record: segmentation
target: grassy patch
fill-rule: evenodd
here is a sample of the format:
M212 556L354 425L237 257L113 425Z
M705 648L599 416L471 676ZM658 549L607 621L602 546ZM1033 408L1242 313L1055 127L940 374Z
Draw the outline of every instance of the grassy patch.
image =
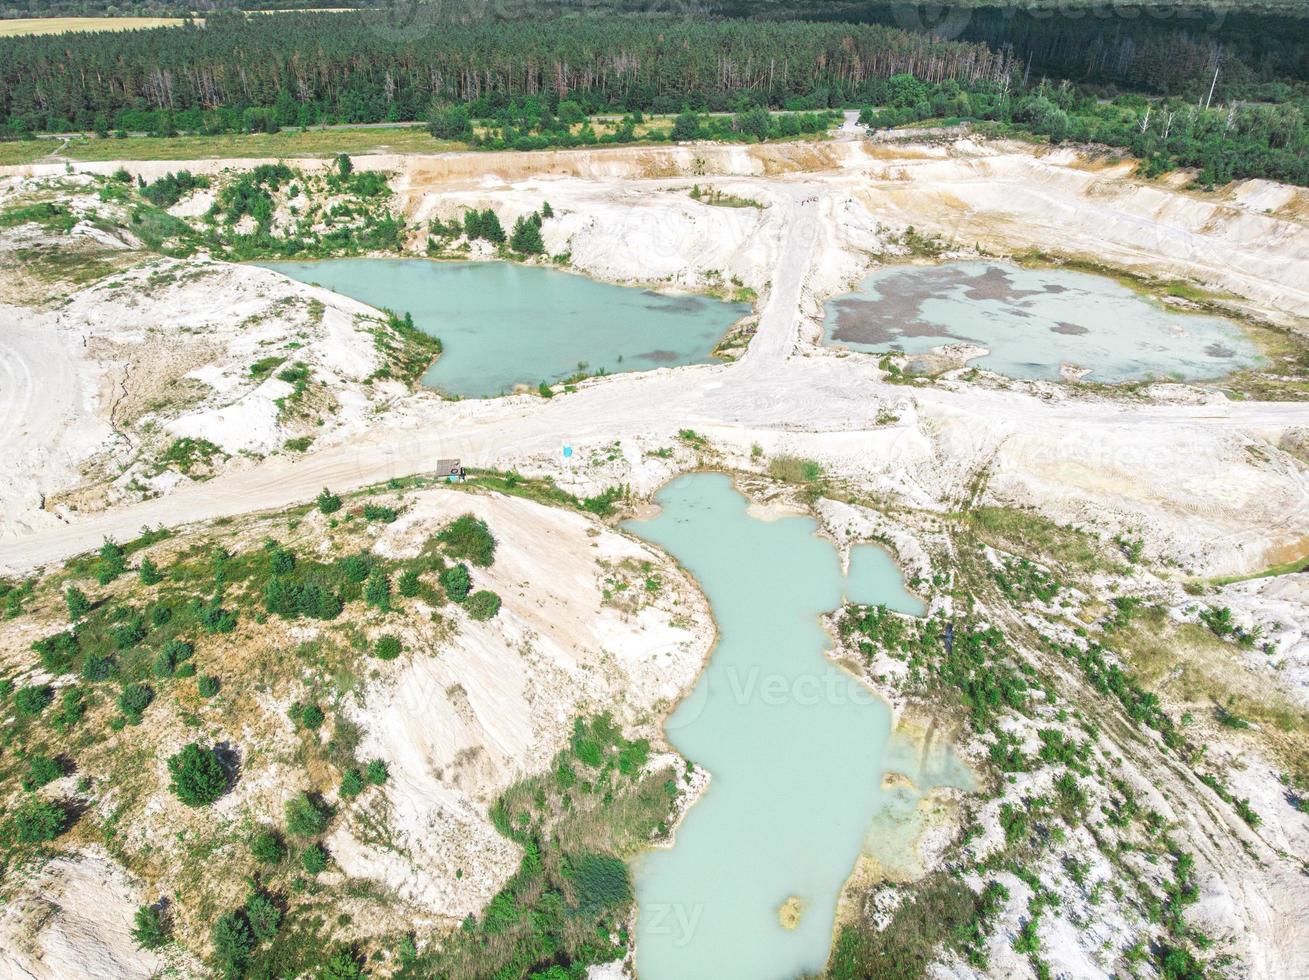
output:
M466 148L464 144L433 139L421 126L398 127L285 130L277 133L229 134L165 137L131 136L124 138L78 138L71 141L63 155L82 161L224 159L310 157L334 157L339 154L394 153L437 153Z
M823 473L821 465L814 460L788 455L779 455L769 460L767 472L771 478L785 482L810 485L822 481Z
M966 519L981 539L992 546L1038 560L1044 555L1070 567L1089 572L1111 568L1114 564L1099 541L1088 533L1059 525L1034 512L1017 508L981 507L967 511Z

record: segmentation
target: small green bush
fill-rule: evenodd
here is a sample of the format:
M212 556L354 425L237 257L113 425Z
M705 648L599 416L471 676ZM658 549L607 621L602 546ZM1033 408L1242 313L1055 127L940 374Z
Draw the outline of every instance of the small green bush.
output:
M314 836L323 832L327 823L327 811L305 793L301 792L285 804L285 812L288 832L296 836L305 837Z
M163 575L151 558L147 556L143 558L139 567L139 577L142 584L148 586L152 586L159 583L163 580Z
M342 778L340 789L341 796L345 798L352 798L361 794L365 787L364 781L358 770L352 769L346 771Z
M285 845L277 832L270 828L264 828L257 831L251 840L251 851L256 861L262 864L271 865L279 864L284 858L286 853Z
M397 637L390 635L384 635L378 638L374 646L374 654L377 658L385 660L395 660L401 653L403 648L401 642Z
M63 775L63 767L57 759L41 754L34 754L27 759L28 770L21 780L22 787L26 790L33 791L50 783L59 778Z
M324 723L325 715L321 708L315 703L302 704L298 702L293 704L289 712L292 719L300 726L311 731L317 730Z
M83 591L75 586L69 586L65 593L65 600L70 620L75 621L80 619L88 613L92 607L92 603Z
M320 845L314 844L307 848L301 855L302 866L306 872L312 875L317 875L326 869L328 861L327 853Z
M371 504L366 504L363 509L363 514L366 520L371 522L392 523L397 519L398 515L397 511L391 507Z
M117 705L129 723L134 724L139 722L144 711L153 700L154 695L152 689L145 685L137 683L131 683L124 687L118 696Z
M167 760L167 766L171 776L170 790L185 804L192 807L207 805L218 799L227 788L228 777L215 750L202 747L193 741Z
M203 697L207 699L216 695L220 688L220 682L218 678L212 675L202 675L198 678L197 685L198 693Z
M471 514L464 514L439 532L437 538L445 547L446 551L454 557L466 559L477 567L488 567L493 563L496 542L485 522Z
M375 759L368 762L365 768L364 776L367 782L373 785L381 785L385 783L389 776L389 771L385 762L379 759Z
M14 812L13 821L14 835L20 843L40 843L52 840L59 836L67 826L68 816L63 806L59 804L33 798L19 805Z
M154 906L140 906L135 914L131 934L139 949L156 950L169 943L171 930L166 914L162 908Z
M398 590L403 597L412 598L418 595L421 585L419 573L416 569L410 568L403 572L398 581Z
M501 604L501 599L495 592L488 590L479 590L468 597L465 603L465 607L472 619L479 621L485 621L495 616L499 611Z
M14 696L15 707L19 715L25 717L33 717L38 715L53 701L53 690L47 685L31 685L19 689Z
M341 509L342 505L342 501L340 497L331 493L325 486L316 499L316 504L320 512L326 515L330 515L335 513Z
M265 942L272 939L277 934L283 913L269 896L256 891L248 897L244 906L245 917L256 942Z
M471 588L471 578L466 566L460 564L444 569L440 576L440 582L448 598L453 602L461 603L467 598Z
M228 977L239 977L243 975L251 952L254 947L254 941L248 924L241 911L233 911L222 916L214 924L211 935L215 959L221 971Z

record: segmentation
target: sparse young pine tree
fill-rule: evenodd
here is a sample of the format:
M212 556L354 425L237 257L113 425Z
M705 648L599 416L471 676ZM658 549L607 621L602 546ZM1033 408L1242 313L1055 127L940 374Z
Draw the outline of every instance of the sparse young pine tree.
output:
M156 950L170 942L171 932L167 916L163 908L155 906L140 906L135 914L131 934L139 949Z
M87 614L91 608L91 602L84 592L75 586L69 586L65 593L65 600L70 620L77 621Z
M445 569L441 574L440 579L443 589L450 600L457 603L462 603L467 597L471 588L471 579L467 567L462 564L458 564Z
M313 844L301 853L301 864L305 871L312 875L318 874L326 869L328 861L327 852L318 844Z
M101 585L105 585L117 578L125 569L125 555L123 549L111 538L106 537L99 551L98 580Z
M390 609L391 585L389 575L379 566L373 568L368 577L365 589L365 597L367 604L385 611Z
M250 954L254 946L254 941L248 924L242 912L238 910L224 915L215 922L211 934L211 939L215 958L222 972L229 977L238 977L243 974Z
M332 493L325 486L316 499L316 504L320 512L326 515L332 514L340 510L342 506L342 502L340 497Z
M218 799L227 788L228 777L215 751L193 742L168 759L167 765L171 778L170 790L186 805L194 807L206 805Z
M538 223L520 218L516 221L510 241L510 247L516 252L527 255L537 255L544 252L544 244Z
M163 579L163 575L153 561L147 556L142 559L139 569L139 578L143 585L150 586L157 584Z
M311 837L323 832L327 823L327 812L306 793L302 792L285 804L285 812L287 829L290 834L300 837Z
M276 865L284 859L286 852L286 848L281 838L276 831L269 828L264 828L256 832L251 841L251 849L253 857L260 863L270 865Z
M247 899L244 907L245 917L256 942L265 942L272 939L276 934L280 925L282 913L279 907L265 893L253 892Z
M62 833L68 822L67 812L61 804L50 802L36 798L32 798L20 805L13 813L13 825L15 835L20 843L40 843L52 840Z
M403 597L410 598L417 596L421 586L418 569L410 568L403 572L398 581L398 590Z
M342 778L340 789L341 797L350 798L357 796L364 791L364 780L358 770L354 769L350 769L345 772Z

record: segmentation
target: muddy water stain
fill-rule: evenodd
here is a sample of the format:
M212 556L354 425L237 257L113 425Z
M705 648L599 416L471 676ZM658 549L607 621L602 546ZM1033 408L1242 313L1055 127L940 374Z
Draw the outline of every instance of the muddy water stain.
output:
M1063 364L1086 369L1089 380L1105 382L1174 378L1188 380L1213 378L1260 362L1259 355L1237 325L1219 317L1176 313L1110 279L1073 271L1037 269L978 262L929 267L904 267L879 270L866 278L855 293L831 301L825 320L828 343L869 351L897 350L916 355L949 342L969 342L990 350L976 364L1017 379L1059 379Z

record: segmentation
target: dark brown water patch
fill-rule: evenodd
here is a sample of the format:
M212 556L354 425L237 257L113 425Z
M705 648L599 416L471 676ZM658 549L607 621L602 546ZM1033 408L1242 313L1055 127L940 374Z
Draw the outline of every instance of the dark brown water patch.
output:
M1232 349L1218 342L1214 342L1203 348L1206 355L1213 358L1226 359L1231 359L1236 357L1236 352Z
M676 351L657 349L638 355L636 359L654 363L670 363L679 361L680 358Z

